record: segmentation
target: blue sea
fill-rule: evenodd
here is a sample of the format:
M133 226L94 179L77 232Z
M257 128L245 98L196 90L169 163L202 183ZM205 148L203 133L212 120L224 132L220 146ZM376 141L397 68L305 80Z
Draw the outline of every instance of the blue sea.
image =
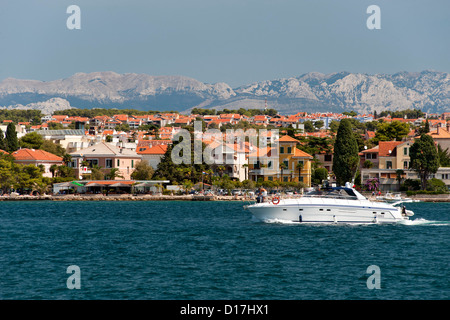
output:
M266 222L257 221L245 210L242 202L137 201L88 201L84 202L22 201L23 202L0 202L0 299L59 299L182 300L227 299L316 300L408 300L412 299L445 300L450 299L450 203L410 203L405 206L416 213L408 223L396 225L308 225L298 223ZM369 288L368 283L372 273L367 271L369 266L379 267L377 277L380 288ZM77 275L79 289L68 289L68 278ZM68 266L78 266L79 273L69 271Z

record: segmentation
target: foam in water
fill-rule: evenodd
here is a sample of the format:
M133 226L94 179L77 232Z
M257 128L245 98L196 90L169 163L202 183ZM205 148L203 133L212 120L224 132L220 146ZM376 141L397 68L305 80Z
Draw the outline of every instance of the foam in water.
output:
M409 220L405 220L400 222L401 224L406 225L416 226L419 225L426 225L441 226L446 225L450 226L450 221L438 221L428 220L421 218L417 218L419 219Z
M294 225L309 224L332 225L373 225L378 223L336 223L332 222L314 223L303 222L303 223L296 221L287 220L279 219L264 219L262 220L252 216L252 220L256 222L261 222L277 224ZM443 226L445 225L450 226L450 221L440 221L428 220L421 218L411 220L406 220L398 221L397 223L402 225L415 226L422 225ZM386 223L386 225L391 225L396 223Z

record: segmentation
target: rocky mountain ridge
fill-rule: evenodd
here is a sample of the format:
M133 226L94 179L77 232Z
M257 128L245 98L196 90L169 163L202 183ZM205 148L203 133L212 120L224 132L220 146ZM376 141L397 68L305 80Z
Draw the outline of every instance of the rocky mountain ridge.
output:
M339 112L353 110L359 113L388 110L419 109L423 111L440 113L450 110L450 73L426 70L418 73L404 72L393 74L379 74L373 75L344 72L325 74L313 72L294 77L263 81L234 88L225 83L207 84L194 79L182 76L154 76L134 73L120 74L110 72L78 73L68 78L51 81L25 80L8 78L0 82L0 105L4 108L43 108L48 112L54 104L57 109L66 107L87 108L131 108L145 110L162 110L186 111L194 107L219 109L264 108L267 100L268 107L276 109L283 114L301 111L313 112L318 111L332 111Z

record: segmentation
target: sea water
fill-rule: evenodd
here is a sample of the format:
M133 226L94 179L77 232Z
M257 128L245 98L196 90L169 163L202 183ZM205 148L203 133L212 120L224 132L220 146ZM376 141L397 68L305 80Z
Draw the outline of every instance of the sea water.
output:
M249 211L243 210L243 202L149 201L92 201L82 202L23 201L21 202L0 202L0 299L151 299L166 300L189 299L271 299L275 300L338 299L450 299L450 203L407 203L406 207L416 212L409 222L392 225L314 225L279 221L263 222L254 219ZM371 287L369 283L374 275L367 270L370 265L378 267L377 279L380 289ZM70 278L76 276L80 289L69 288ZM68 266L77 266L79 271L75 276Z

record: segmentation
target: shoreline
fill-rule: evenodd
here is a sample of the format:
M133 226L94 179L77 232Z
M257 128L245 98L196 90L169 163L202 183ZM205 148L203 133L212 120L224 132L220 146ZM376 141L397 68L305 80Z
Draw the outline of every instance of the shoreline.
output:
M44 200L53 201L255 201L254 199L246 198L242 196L212 196L190 195L127 195L103 195L98 194L94 195L54 195L32 196L28 195L16 196L0 196L0 201L40 201Z
M192 195L134 195L130 194L120 195L107 195L96 194L94 195L52 195L32 196L28 195L14 196L0 196L0 201L41 201L45 200L52 201L243 201L241 202L250 201L255 201L255 199L242 196L221 196L213 195L215 196ZM409 198L415 200L419 200L422 202L450 202L450 194L444 194L440 195L415 195Z

